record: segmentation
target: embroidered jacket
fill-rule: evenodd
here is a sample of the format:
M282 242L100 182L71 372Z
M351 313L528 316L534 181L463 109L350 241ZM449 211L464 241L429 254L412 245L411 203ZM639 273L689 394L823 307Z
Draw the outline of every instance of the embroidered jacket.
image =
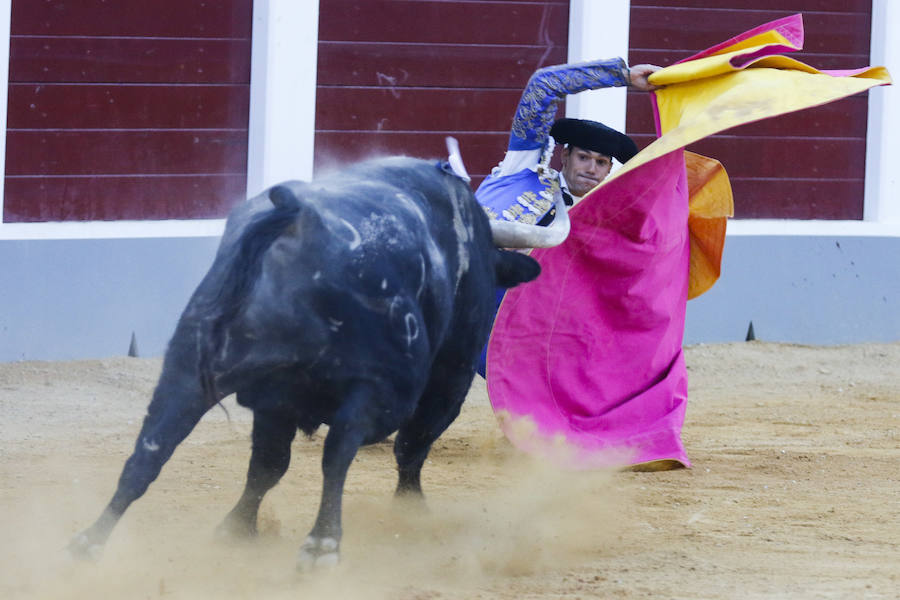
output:
M517 221L532 224L538 222L552 207L556 194L560 193L559 177L557 172L548 166L553 148L549 135L556 113L559 101L568 95L588 90L629 85L629 70L621 58L612 59L552 66L540 69L533 74L524 90L514 116L506 157L480 185L475 195L490 218Z

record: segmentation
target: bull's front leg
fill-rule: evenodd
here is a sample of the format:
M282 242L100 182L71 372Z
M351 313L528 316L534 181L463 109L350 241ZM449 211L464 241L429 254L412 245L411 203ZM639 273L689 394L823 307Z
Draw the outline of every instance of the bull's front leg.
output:
M421 471L432 445L458 416L467 391L474 376L474 369L449 369L436 362L432 369L432 376L421 398L417 409L410 420L399 430L395 439L394 452L398 468L398 482L395 494L399 497L424 498L421 485Z
M374 389L366 384L358 384L344 399L340 408L331 420L325 441L322 460L323 480L322 495L316 522L299 550L297 569L303 571L314 567L333 566L339 562L339 547L342 534L342 495L349 467L362 444L386 435L383 424L379 424Z
M131 503L144 494L148 487L157 477L162 467L171 456L177 446L191 431L208 408L199 385L192 389L170 385L164 375L155 391L132 454L125 464L112 499L96 522L73 538L67 548L74 557L86 559L97 559L114 527Z
M283 412L256 410L254 414L254 421L252 435L252 452L244 491L238 502L217 529L217 535L224 536L248 537L257 534L257 523L259 507L265 494L277 484L288 468L291 456L291 445L297 430L297 423L290 415Z

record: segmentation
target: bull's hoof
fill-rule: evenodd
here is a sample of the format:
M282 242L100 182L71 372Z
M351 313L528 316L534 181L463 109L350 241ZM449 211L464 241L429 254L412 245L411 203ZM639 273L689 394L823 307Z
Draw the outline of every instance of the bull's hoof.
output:
M430 510L424 496L421 491L404 491L398 490L395 494L392 505L392 509L404 515L413 516L425 516L430 514Z
M101 558L104 546L100 543L94 543L86 533L80 533L71 540L67 547L67 549L72 557L79 560L97 562Z
M301 547L299 551L296 567L298 571L305 572L320 568L328 568L337 566L339 562L339 545L337 540L329 537L319 538L312 536L308 536Z
M233 517L229 515L216 527L215 536L217 540L243 540L255 538L258 534L256 523L254 522Z

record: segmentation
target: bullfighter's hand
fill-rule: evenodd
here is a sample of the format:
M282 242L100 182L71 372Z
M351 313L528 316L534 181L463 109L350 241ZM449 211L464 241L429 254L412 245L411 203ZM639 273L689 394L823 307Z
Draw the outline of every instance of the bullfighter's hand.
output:
M652 91L657 89L661 86L656 86L649 83L648 79L651 74L661 69L659 66L647 64L632 65L629 70L630 80L630 86L642 91Z

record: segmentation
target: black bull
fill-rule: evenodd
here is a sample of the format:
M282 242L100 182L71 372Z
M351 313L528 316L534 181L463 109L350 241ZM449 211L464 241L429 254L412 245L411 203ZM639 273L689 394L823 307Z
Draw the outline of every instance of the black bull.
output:
M220 533L254 535L260 502L288 469L292 441L298 429L310 435L322 423L329 425L322 458L323 488L317 520L300 550L299 566L336 563L341 535L341 500L348 467L361 445L377 442L396 432L394 451L399 473L397 492L421 495L420 472L432 444L458 415L492 323L496 286L510 287L537 277L540 266L530 257L493 246L489 223L467 184L442 164L403 157L364 162L313 183L288 182L238 206L230 215L216 258L182 314L166 352L162 372L131 455L124 467L115 493L97 522L74 538L69 547L76 556L96 556L127 507L145 492L164 464L205 413L227 395L237 393L237 402L253 411L252 450L244 493L219 527Z

